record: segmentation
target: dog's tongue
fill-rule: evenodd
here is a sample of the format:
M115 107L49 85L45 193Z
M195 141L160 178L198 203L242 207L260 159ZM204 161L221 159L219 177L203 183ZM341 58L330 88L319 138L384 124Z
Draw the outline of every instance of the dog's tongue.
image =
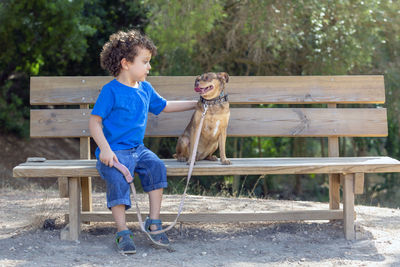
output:
M197 87L194 88L195 91L201 94L203 94L213 89L213 86L212 85L205 88Z

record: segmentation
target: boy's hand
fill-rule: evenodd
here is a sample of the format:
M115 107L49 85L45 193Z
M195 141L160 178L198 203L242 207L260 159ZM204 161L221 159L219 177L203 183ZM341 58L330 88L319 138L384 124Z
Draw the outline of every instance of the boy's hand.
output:
M102 150L100 153L99 158L102 163L110 167L113 167L114 160L115 161L119 163L118 159L114 152L111 150L107 150L103 152Z

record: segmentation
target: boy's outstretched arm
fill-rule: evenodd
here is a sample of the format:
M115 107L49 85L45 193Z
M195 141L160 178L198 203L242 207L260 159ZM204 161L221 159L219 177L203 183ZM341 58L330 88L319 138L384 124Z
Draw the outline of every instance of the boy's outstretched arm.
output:
M118 159L115 154L111 149L104 135L102 128L102 118L99 116L95 115L91 115L89 121L89 129L92 136L98 146L99 146L100 150L99 160L104 164L110 167L113 167L113 161L119 162L118 161Z
M190 110L195 108L197 104L198 101L194 100L188 100L186 101L167 101L167 104L163 111L164 112L168 113L171 112L176 112Z

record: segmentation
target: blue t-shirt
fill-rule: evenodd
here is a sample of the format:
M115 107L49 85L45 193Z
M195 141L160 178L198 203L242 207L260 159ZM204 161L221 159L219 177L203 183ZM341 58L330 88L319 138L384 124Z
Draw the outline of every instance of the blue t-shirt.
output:
M130 87L121 83L114 79L103 87L95 104L91 114L102 117L103 131L105 137L113 151L117 150L130 149L142 144L147 123L148 112L158 115L166 106L167 101L158 94L148 81L140 82L138 88ZM100 150L98 146L95 153L97 158L99 158Z

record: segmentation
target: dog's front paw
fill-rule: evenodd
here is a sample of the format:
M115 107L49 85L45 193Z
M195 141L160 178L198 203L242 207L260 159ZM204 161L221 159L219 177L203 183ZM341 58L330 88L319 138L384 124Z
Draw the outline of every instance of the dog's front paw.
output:
M221 160L221 164L224 165L231 165L231 161L227 159L223 160Z
M188 160L187 163L187 165L190 165L190 160ZM195 160L194 165L196 165L196 161Z

